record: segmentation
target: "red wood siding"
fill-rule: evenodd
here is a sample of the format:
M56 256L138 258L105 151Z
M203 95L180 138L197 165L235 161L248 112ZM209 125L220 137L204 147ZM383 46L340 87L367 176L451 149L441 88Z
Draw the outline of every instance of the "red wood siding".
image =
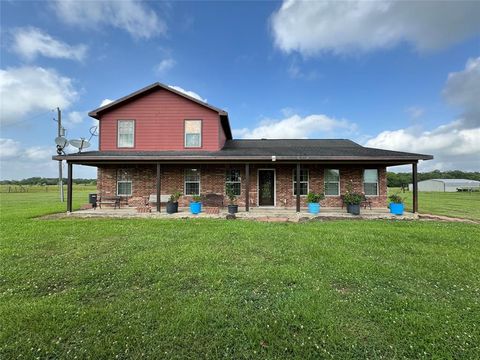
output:
M222 125L221 127L220 119L219 122L219 145L221 149L225 144L226 140L226 135L224 131Z
M121 148L122 151L142 150L146 151L177 150L191 150L196 151L201 150L214 151L220 149L223 145L225 136L221 127L218 113L163 89L158 89L129 103L123 105L104 114L100 119L99 151L117 150L117 121L124 119L135 119L135 143L133 148ZM202 119L202 148L184 148L184 119ZM224 135L219 137L219 132Z

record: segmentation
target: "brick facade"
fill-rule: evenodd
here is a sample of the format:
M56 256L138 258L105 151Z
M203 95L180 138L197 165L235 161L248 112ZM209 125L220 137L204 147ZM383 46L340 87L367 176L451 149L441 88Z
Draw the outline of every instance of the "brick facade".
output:
M225 194L225 173L228 166L223 164L215 165L175 165L161 164L161 195L168 195L177 190L184 193L184 170L188 168L200 169L200 190L202 195L209 193ZM257 207L257 179L258 169L276 169L276 207L294 208L296 203L296 197L293 193L293 180L295 165L268 164L250 165L250 207ZM156 193L156 165L126 165L120 169L126 170L132 183L132 197L145 197ZM340 194L345 194L348 184L351 184L353 191L363 192L363 167L357 166L330 166L340 170ZM98 168L97 178L97 191L100 196L115 196L117 189L117 166L103 166ZM309 190L317 193L324 192L324 175L325 165L304 165L309 171ZM387 190L386 167L364 167L366 168L377 168L379 177L379 196L368 196L374 207L385 207L387 202ZM245 206L245 165L229 166L240 170L241 178L241 196L238 197L237 202L240 206ZM328 196L321 202L321 206L332 207L340 207L342 203L340 196ZM179 201L179 206L187 206L191 196L182 196ZM301 196L301 206L306 207L306 196Z

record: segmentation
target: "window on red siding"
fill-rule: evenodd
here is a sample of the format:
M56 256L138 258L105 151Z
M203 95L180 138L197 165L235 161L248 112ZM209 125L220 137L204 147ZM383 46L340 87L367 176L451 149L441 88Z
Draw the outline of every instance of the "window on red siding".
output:
M185 147L189 147L196 148L202 146L202 120L185 120Z
M118 147L134 147L134 141L135 121L133 120L118 120L118 132L117 137L118 135L117 141Z

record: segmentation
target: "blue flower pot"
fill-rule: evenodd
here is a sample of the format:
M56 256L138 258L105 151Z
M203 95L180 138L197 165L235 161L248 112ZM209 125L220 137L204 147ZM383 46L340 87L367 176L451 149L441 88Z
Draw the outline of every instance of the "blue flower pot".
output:
M201 202L190 202L190 210L192 214L199 214L201 211Z
M395 215L403 215L404 211L404 204L402 203L390 203L390 213L394 214Z
M320 211L320 204L318 203L308 203L308 209L309 213L314 214L318 214Z

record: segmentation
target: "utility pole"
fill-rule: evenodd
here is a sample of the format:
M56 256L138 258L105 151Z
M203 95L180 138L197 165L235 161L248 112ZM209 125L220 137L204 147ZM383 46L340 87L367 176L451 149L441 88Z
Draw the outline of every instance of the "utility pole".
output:
M63 173L62 168L63 164L62 160L59 160L59 177L60 197L60 201L64 203L64 198L63 179ZM61 123L61 112L60 108L57 107L57 114L58 132L57 136L59 137L64 135Z

